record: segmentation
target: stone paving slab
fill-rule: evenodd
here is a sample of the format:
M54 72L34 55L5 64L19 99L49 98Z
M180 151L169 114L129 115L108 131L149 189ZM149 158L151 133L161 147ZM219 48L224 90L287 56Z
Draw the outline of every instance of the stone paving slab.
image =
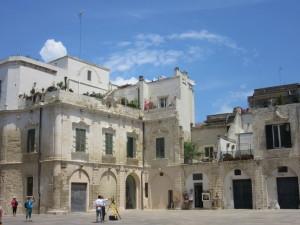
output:
M120 224L141 225L153 225L157 224L166 225L225 225L257 225L255 224L274 225L284 224L291 225L300 225L300 210L168 210L146 210L142 211L138 210L133 210L131 211L125 211L121 212L122 220L116 221L106 221L105 224L109 224L116 225ZM3 225L22 225L26 224L47 225L53 224L58 225L75 225L79 224L84 225L91 225L95 224L95 214L91 213L73 213L75 214L59 215L51 215L45 214L32 216L32 222L25 222L25 215L17 215L17 217L7 216L3 217Z

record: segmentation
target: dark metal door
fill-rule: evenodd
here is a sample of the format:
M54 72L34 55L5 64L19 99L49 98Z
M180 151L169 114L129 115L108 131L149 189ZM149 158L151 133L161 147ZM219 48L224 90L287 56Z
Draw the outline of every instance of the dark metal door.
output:
M85 212L86 210L86 202L87 198L86 194L87 188L87 184L83 183L72 183L71 186L71 211L74 212Z
M234 204L234 208L237 209L251 209L253 208L252 203L252 186L251 179L242 179L240 180L233 180L233 190Z
M194 183L194 194L195 208L203 208L203 203L202 199L203 187L202 183Z
M281 178L277 178L277 185L278 201L280 208L285 209L298 209L299 199L299 193L298 178L296 177L283 177Z

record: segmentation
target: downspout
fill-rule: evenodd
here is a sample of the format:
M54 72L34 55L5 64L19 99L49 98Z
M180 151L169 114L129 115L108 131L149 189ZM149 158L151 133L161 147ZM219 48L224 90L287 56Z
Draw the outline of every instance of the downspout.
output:
M144 185L143 178L144 172L145 158L144 153L145 155L145 123L143 120L142 125L142 141L143 145L142 150L142 163L141 180L141 208L143 211L144 207L144 203L143 199L144 193Z
M42 117L43 109L41 106L39 109L39 129L38 146L38 214L40 214L41 208L41 145L42 127Z

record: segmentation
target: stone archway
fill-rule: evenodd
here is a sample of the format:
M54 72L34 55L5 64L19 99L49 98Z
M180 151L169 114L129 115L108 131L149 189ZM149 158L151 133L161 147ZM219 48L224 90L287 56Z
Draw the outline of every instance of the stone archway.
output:
M101 176L100 183L100 188L99 193L105 198L109 198L109 199L113 198L113 199L117 200L117 181L116 177L113 172L109 171L107 171Z
M74 171L74 172L70 178L69 185L70 183L70 208L71 212L86 212L88 208L89 190L89 177L87 173L83 170L76 170L78 171Z
M253 195L252 180L250 176L242 170L238 169L233 169L235 170L232 170L225 176L224 181L224 208L248 209L252 209L253 207Z
M125 205L126 209L136 209L137 207L137 185L135 179L132 175L129 175L126 180L126 203Z
M299 205L299 181L297 173L291 168L287 166L280 166L275 169L266 177L267 189L267 203L268 207L272 208L276 207L277 202L279 204L280 208L285 209L298 209Z

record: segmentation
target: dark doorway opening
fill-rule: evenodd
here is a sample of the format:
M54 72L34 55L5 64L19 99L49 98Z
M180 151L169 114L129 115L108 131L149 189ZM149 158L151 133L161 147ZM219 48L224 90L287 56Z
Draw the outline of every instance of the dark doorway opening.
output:
M203 187L202 183L194 183L194 207L197 208L203 208L203 203L202 199Z
M281 178L277 178L277 186L278 202L281 209L298 209L299 205L299 190L298 177L279 177Z
M233 180L233 190L234 204L234 208L237 209L251 209L253 208L252 203L252 184L251 179L241 179L239 180Z
M133 176L129 175L126 180L126 209L136 209L136 184L135 180Z

